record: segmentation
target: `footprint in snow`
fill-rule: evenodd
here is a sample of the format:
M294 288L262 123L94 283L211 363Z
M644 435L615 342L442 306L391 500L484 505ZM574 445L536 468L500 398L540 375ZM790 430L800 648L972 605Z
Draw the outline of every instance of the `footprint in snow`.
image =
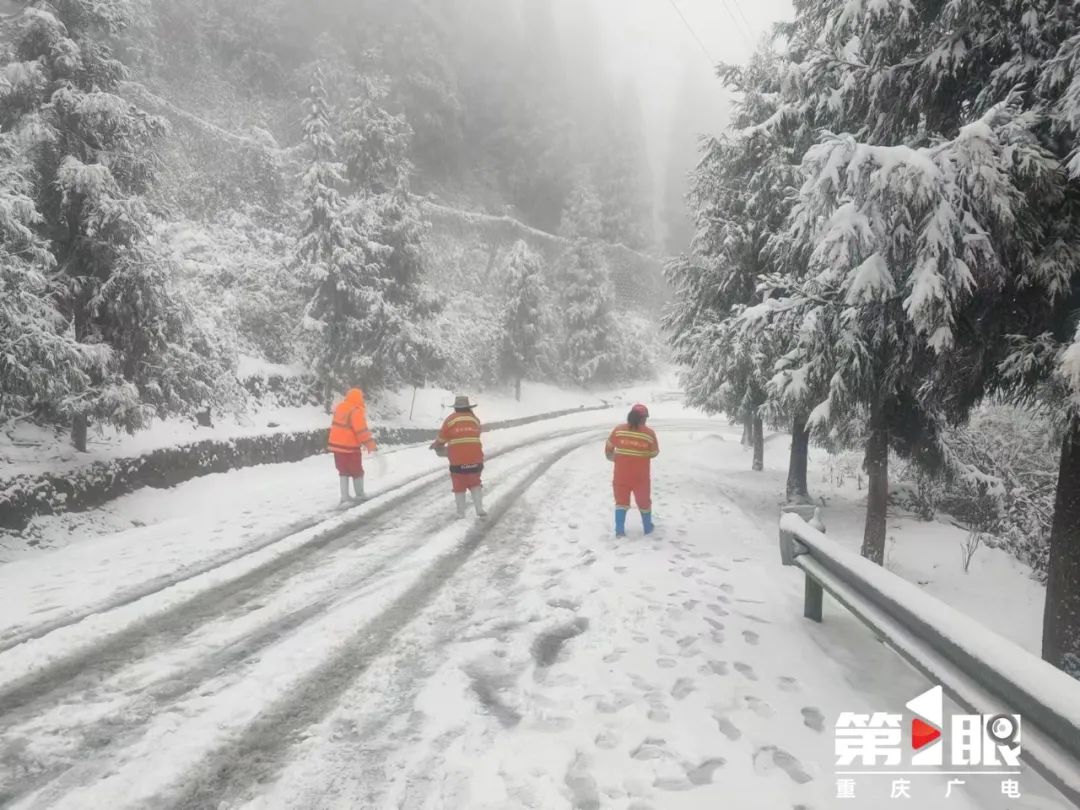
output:
M696 686L693 680L688 678L679 678L673 686L671 693L674 698L681 701L694 691L696 690Z
M661 658L657 660L657 665L661 668L666 669L670 669L676 667L677 663L676 661L670 658Z
M753 631L746 630L742 632L745 641L749 644L755 646L759 643L759 638L758 634Z
M715 630L719 631L723 631L725 629L725 625L721 622L717 620L713 619L709 617L704 617L705 621Z
M733 593L735 589L731 584L727 583L723 583L720 585L720 589L729 594Z
M708 604L708 609L718 616L724 617L729 615L729 613L726 609L721 606L717 604Z
M664 637L669 638L674 638L679 634L675 630L670 628L666 628L661 633Z
M781 676L778 680L778 685L781 690L787 692L795 692L799 691L799 683L795 678L788 676Z
M717 675L724 676L728 675L729 670L726 662L714 660L710 660L706 665L710 671Z
M775 746L769 745L758 749L754 756L754 768L760 773L767 773L773 766L778 767L787 774L790 779L798 784L803 784L812 781L813 777L808 774L798 760L790 753Z
M568 598L553 598L548 600L547 604L552 607L575 611L579 609L580 605L578 602Z
M698 786L712 784L715 772L726 764L726 760L718 757L706 760L694 768L687 771L687 778L693 786Z
M608 750L616 748L620 741L619 733L613 729L604 729L598 733L594 741L596 746L601 749Z
M717 723L720 732L731 741L736 741L740 739L742 735L741 731L727 716L720 714L713 715Z
M628 570L628 566L616 566L614 569L615 572L619 574L625 574Z
M825 719L821 711L814 707L804 707L801 712L804 720L804 725L819 733L824 732Z
M603 657L603 661L606 663L617 663L624 657L626 650L622 648L617 648Z
M725 604L730 604L731 600L728 596L721 594L717 594L716 597L719 601Z
M752 614L740 613L740 615L749 620L761 624L771 624L771 622L765 619L759 617Z
M764 718L769 718L775 715L771 706L756 696L749 695L744 698L746 703L752 711Z
M692 611L700 604L698 600L694 599L690 599L685 601L682 606L685 611Z
M536 665L541 668L546 668L554 664L566 642L584 633L589 628L589 619L580 617L569 623L555 627L537 636L531 647L531 652Z
M635 642L639 644L643 644L648 643L649 640L648 637L641 635L635 635L631 637Z
M564 778L565 783L570 790L573 797L573 804L574 810L597 810L601 807L598 786L595 778L589 771L589 764L586 758L579 754L568 770Z
M668 758L670 754L666 746L666 740L658 737L646 737L644 741L630 754L631 758L640 761L652 760Z
M748 679L752 681L757 681L758 677L751 666L740 662L734 662L733 666L735 670Z

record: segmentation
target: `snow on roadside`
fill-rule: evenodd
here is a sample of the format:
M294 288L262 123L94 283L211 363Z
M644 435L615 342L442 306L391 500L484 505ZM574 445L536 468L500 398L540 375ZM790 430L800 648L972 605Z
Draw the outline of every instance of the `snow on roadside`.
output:
M244 805L248 810L273 810L284 807L508 810L512 808L612 808L616 810L695 810L731 806L746 810L837 806L832 727L841 711L896 711L928 685L851 617L833 610L820 628L801 618L801 582L780 568L774 522L765 523L716 497L716 477L731 458L741 458L737 432L719 427L694 434L660 433L664 451L654 474L659 530L653 542L642 538L634 518L628 540L611 539L606 462L589 448L576 452L511 514L507 528L400 633L389 653L364 672L323 720L309 731L267 791ZM1035 795L1004 805L997 783L969 786L946 800L946 777L929 776L912 783L912 797L929 809L992 810L1064 807ZM890 800L891 779L866 776L843 807L876 810Z
M1032 577L1032 570L1006 551L983 546L974 553L968 573L963 572L962 547L968 533L946 521L947 515L928 522L890 506L887 527L886 568L1036 655L1040 652L1045 587ZM857 553L861 545L865 515L865 479L860 490L857 472L839 473L826 452L813 446L810 451L808 482L811 495L819 505L824 497L822 515L829 537ZM779 434L766 443L765 472L751 473L749 451L725 456L720 468L723 496L763 520L776 521L783 498L790 440L789 436Z

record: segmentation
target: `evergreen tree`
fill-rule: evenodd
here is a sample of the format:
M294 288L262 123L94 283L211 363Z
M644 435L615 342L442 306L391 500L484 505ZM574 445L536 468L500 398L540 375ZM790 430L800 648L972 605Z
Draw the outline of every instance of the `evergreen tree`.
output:
M58 305L79 343L108 348L109 363L91 367L88 387L70 402L75 447L85 450L88 421L97 418L133 431L151 416L186 411L211 399L225 366L224 350L208 335L199 335L190 310L172 294L169 263L152 248L150 214L142 197L154 179L154 146L166 129L163 121L140 111L113 93L126 70L114 56L108 42L132 23L135 9L128 0L74 0L54 5L44 3L25 9L13 24L13 40L4 68L6 90L0 97L0 121L5 131L15 131L28 143L34 166L36 230L46 241L63 283Z
M0 427L12 420L31 417L51 421L69 417L73 399L89 387L91 370L99 374L108 363L110 352L104 345L94 349L76 341L70 327L56 307L55 302L60 291L49 277L56 263L47 244L35 230L41 220L32 197L31 172L9 133L0 134Z
M614 294L608 269L596 245L584 239L578 239L563 259L560 281L560 305L563 321L563 365L567 379L580 385L611 381L619 369L618 331L614 308Z
M542 259L531 252L523 240L519 240L511 250L505 283L507 293L502 326L503 335L500 362L500 369L504 379L514 382L516 400L520 401L522 380L527 375L538 371L544 345L544 306L547 295L544 285Z
M334 392L356 384L372 391L400 382L418 385L440 362L433 341L424 334L423 321L436 307L419 284L423 268L420 246L424 226L406 185L410 167L405 159L409 131L403 120L386 112L377 104L383 92L378 83L362 83L361 94L354 100L347 124L345 164L337 163L337 147L330 130L330 111L321 71L317 70L306 106L305 139L312 161L304 182L305 220L297 254L314 290L306 314L311 359L328 403ZM353 184L349 198L343 200L339 190L347 185L346 174Z
M760 317L742 322L743 313L761 302L758 281L777 267L768 249L771 240L782 226L798 181L796 163L808 138L798 117L784 115L780 105L783 60L767 48L758 52L746 68L722 67L720 77L740 98L733 108L733 132L705 142L701 162L693 175L689 202L698 230L689 252L669 262L666 273L677 294L664 324L672 339L677 360L686 367L685 382L688 401L711 412L724 412L743 423L754 450L753 469L763 468L763 424L773 365L788 343L777 312L767 316L773 319L766 330ZM807 498L805 474L806 434L801 403L790 410L794 429L789 494L792 498ZM775 422L783 417L781 402L775 401L770 415Z

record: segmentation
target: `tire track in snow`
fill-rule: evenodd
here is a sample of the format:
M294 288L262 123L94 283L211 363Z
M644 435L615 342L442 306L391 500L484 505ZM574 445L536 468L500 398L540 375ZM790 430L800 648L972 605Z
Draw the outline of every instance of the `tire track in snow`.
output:
M189 780L187 788L178 796L154 805L179 810L198 810L210 806L227 806L230 800L243 794L249 786L272 779L278 774L300 732L322 720L338 703L341 696L390 645L397 635L439 592L446 583L473 555L506 514L543 475L562 459L595 438L595 433L579 442L552 452L544 458L526 478L515 486L493 505L487 521L476 524L468 530L463 541L427 569L422 577L392 602L390 606L342 645L302 688L294 689L286 699L266 709L238 740L207 755L202 773Z
M358 596L366 595L381 574L421 549L433 532L448 525L446 515L430 516L420 511L422 522L416 529L397 529L390 541L406 536L411 538L407 544L390 546L371 564L358 569L344 581L333 583L330 589L300 607L285 605L279 613L252 630L243 631L238 642L226 637L215 640L217 648L191 661L183 660L178 668L161 667L136 695L118 685L112 690L134 698L129 704L112 710L99 720L79 727L78 734L85 743L70 756L58 756L56 765L8 785L0 799L8 801L28 793L56 779L70 769L85 748L99 753L103 747L119 747L137 734L163 706L179 700L222 673L234 674L241 667L257 659L257 653L318 619L322 615ZM53 709L63 698L51 693L18 712L16 720L5 724L7 731L21 731L17 724L33 720L38 713ZM87 680L96 693L101 693L104 679L99 673L89 673L75 682L65 684L72 693L82 692ZM246 608L237 616L220 615L215 621L223 623L247 615ZM514 475L530 461L503 472L504 476ZM414 498L428 497L427 487L414 494ZM262 601L266 593L256 593L251 599ZM254 610L265 610L268 605L259 605ZM497 484L488 491L499 492ZM146 665L146 657L136 660ZM344 568L347 563L331 567Z
M131 588L122 590L111 598L56 619L24 629L9 630L0 635L0 655L27 642L38 640L54 632L77 624L90 617L125 607L174 586L188 582L281 543L302 532L310 529L341 515L325 512L292 524L253 543L189 567L169 576L158 577ZM377 492L365 504L348 511L353 512L364 510L337 529L338 533L347 533L365 526L366 521L400 505L403 490L410 490L406 496L414 494L411 488L441 481L447 473L444 465L435 469L414 475L388 489ZM491 461L539 444L596 430L596 427L574 427L523 440L487 454L487 460ZM395 496L390 502L382 503L387 496ZM397 452L405 448L396 448L388 453ZM4 696L0 689L0 701ZM0 713L4 710L0 702Z
M106 645L92 647L40 673L0 695L0 731L9 742L0 751L15 766L19 758L10 754L18 745L18 736L10 732L81 693L100 694L108 678L171 647L186 636L211 623L236 620L265 607L271 595L285 590L292 578L310 568L285 565L303 561L301 553L380 543L380 533L392 529L389 547L378 550L373 560L308 604L270 619L235 642L220 643L219 648L176 669L154 674L155 680L140 689L133 704L76 730L83 743L73 755L58 759L57 764L8 783L0 793L0 804L5 804L53 781L80 761L80 751L91 749L99 756L103 747L115 747L137 735L145 724L170 701L178 700L221 673L227 673L256 656L262 650L313 621L358 591L370 587L388 568L422 548L432 532L447 525L446 515L431 516L423 510L401 510L408 514L402 521L384 512L403 503L425 503L434 488L444 486L444 471L435 480L380 506L381 521L363 526L363 537L344 536L347 527L339 527L314 542L292 550L284 561L279 557L241 577L223 582L170 610L154 616L112 637ZM552 440L550 436L490 455L494 458ZM509 475L533 462L524 462L503 473ZM415 529L409 528L412 514L421 517ZM405 545L398 542L404 534L411 538ZM498 493L498 485L488 490Z

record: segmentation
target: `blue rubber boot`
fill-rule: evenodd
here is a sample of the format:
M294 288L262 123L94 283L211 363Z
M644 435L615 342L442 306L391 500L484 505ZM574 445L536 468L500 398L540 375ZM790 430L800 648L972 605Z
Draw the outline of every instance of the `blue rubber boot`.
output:
M652 514L651 512L642 512L642 521L645 535L651 535L654 530L654 526Z
M627 512L626 508L616 508L615 513L615 536L621 538L626 536L625 527Z

